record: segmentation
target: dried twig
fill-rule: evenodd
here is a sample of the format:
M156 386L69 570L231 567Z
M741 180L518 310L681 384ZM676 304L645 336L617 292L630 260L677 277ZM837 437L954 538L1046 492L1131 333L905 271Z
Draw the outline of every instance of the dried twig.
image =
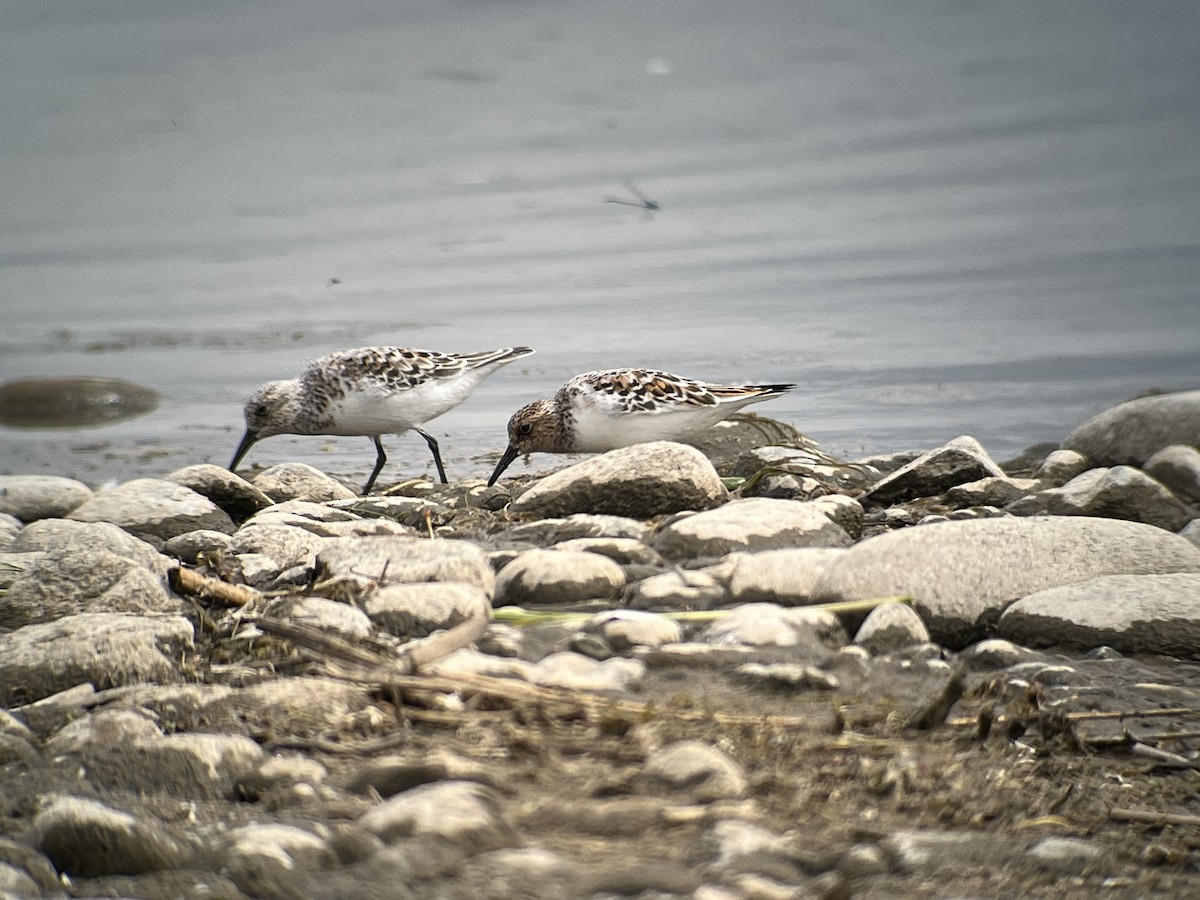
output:
M167 577L170 588L178 594L199 599L214 601L230 607L239 607L248 605L262 599L262 594L248 587L230 584L226 582L204 576L194 571L177 566L168 570Z
M1109 810L1109 818L1115 821L1124 821L1142 823L1161 826L1166 825L1177 825L1200 826L1200 816L1164 813L1115 807Z

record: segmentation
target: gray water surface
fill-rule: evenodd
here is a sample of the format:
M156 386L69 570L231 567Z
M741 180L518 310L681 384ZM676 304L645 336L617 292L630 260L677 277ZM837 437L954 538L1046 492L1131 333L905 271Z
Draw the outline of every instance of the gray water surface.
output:
M0 379L67 374L128 378L162 393L156 412L99 429L0 430L0 472L54 472L96 481L159 474L196 461L227 463L241 431L240 404L258 382L297 374L306 361L334 349L389 343L456 352L528 343L539 353L498 373L469 401L433 424L452 477L488 474L512 410L587 368L646 364L709 380L797 380L800 389L756 410L792 423L833 451L852 454L930 445L970 432L999 457L1041 440L1058 440L1083 419L1145 388L1200 388L1200 4L1185 2L993 2L899 0L584 2L79 2L7 0L0 20ZM256 446L248 462L305 461L356 479L371 467L369 440L277 437ZM391 437L387 480L431 470L423 440ZM633 197L626 181L662 206L656 213L603 201Z

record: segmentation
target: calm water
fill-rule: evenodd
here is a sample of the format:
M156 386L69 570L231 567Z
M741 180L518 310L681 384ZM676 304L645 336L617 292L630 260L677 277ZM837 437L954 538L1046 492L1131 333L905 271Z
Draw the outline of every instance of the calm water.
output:
M240 403L257 382L297 374L305 361L333 349L387 342L449 351L531 344L539 355L505 370L435 425L452 477L487 474L509 413L582 369L644 363L710 379L798 380L803 389L758 410L793 423L837 453L902 449L974 433L999 457L1041 440L1057 440L1084 418L1145 388L1200 388L1200 3L1182 2L1001 2L898 0L593 2L103 2L5 0L0 16L0 376L117 375L160 389L164 402L149 416L105 428L0 432L0 472L57 472L95 481L162 473L195 461L226 463L240 434ZM259 444L249 462L306 461L357 478L373 459L367 439L278 438ZM393 437L386 480L428 471L428 452L418 436ZM627 180L662 206L655 214L603 200L631 195Z

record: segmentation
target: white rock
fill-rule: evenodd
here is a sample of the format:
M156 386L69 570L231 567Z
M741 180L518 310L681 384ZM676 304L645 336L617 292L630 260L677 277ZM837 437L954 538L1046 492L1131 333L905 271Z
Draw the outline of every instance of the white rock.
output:
M663 528L654 541L654 546L666 559L688 559L723 556L731 552L768 550L789 547L841 547L851 544L849 535L813 503L763 498L733 501L717 509L683 518Z
M538 662L532 669L531 680L538 684L578 690L622 692L639 688L646 672L645 664L638 660L615 658L599 661L571 652L552 653Z
M728 589L734 603L768 602L786 606L801 605L810 602L814 585L825 568L845 550L829 548L789 548L755 553L735 553L728 557L729 568Z
M727 600L726 589L710 575L700 571L675 569L659 575L653 575L637 582L629 587L626 598L627 605L636 610L660 609L705 610L720 606Z
M625 575L621 567L610 559L596 554L582 552L534 549L522 553L501 570L496 580L495 605L559 603L576 603L593 599L612 600L618 599L625 584Z
M0 513L11 515L25 523L41 519L63 517L92 498L94 494L88 486L73 479L54 476L32 475L0 476Z
M908 605L900 603L884 603L874 608L863 622L854 638L854 643L866 648L872 653L878 655L894 651L913 644L921 644L929 641L928 630L918 614Z
M816 649L828 643L838 646L846 642L846 635L836 615L827 611L797 607L788 608L766 603L751 603L731 609L729 614L709 624L698 636L698 640L710 643L784 647L805 646Z
M386 586L371 594L365 601L365 611L372 621L393 634L404 636L421 637L442 629L446 629L472 618L491 616L492 605L488 596L478 585L444 582Z
M586 623L585 630L602 635L615 650L622 651L636 646L655 647L680 641L682 637L682 630L679 624L666 616L634 610L619 610L600 613Z
M742 797L746 791L746 780L741 766L731 757L722 751L700 741L686 740L668 745L652 753L648 758L643 769L642 778L650 787L662 787L687 794L693 799L701 802Z
M229 516L207 498L187 488L166 480L143 478L127 482L96 496L71 512L67 518L83 522L110 522L141 539L160 543L187 532L202 529L233 533L234 525Z
M517 845L516 834L497 796L492 790L472 782L448 781L417 787L389 798L359 818L357 825L387 842L394 843L403 838L418 837L438 837L452 842L471 854Z
M303 500L320 503L328 501L354 499L356 493L331 477L311 466L298 463L287 463L270 467L256 474L250 483L276 503L292 500Z
M1061 449L1054 451L1047 455L1036 471L1034 477L1046 486L1060 486L1086 471L1089 464L1088 459L1083 455L1073 450L1065 450Z

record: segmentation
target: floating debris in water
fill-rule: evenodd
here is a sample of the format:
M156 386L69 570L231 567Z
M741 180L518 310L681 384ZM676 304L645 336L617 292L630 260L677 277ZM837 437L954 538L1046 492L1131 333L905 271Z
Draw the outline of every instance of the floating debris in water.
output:
M100 377L48 377L11 380L0 384L0 425L16 428L67 428L105 425L137 417L153 411L158 405L159 395L156 391L123 379Z

